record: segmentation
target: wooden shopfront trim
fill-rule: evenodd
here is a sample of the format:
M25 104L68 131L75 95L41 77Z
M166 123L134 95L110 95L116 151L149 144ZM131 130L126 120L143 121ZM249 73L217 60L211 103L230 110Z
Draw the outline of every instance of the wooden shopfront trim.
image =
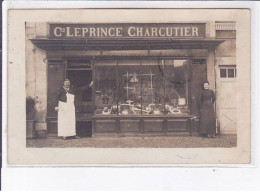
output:
M113 136L148 136L159 135L163 136L168 135L174 135L179 132L185 132L192 136L194 131L194 121L195 117L194 115L184 114L178 114L174 115L130 115L132 116L126 115L94 115L93 118L93 131L92 135L93 137L104 136L108 136L106 135ZM122 121L128 121L138 123L138 125L137 130L122 131L120 128L120 122ZM160 130L154 131L144 130L144 122L156 122L161 123L162 126ZM168 127L168 122L182 122L186 126L186 130L182 130L170 129ZM97 130L97 123L99 122L104 123L107 128L109 123L113 123L115 128L114 129L114 130L103 131Z

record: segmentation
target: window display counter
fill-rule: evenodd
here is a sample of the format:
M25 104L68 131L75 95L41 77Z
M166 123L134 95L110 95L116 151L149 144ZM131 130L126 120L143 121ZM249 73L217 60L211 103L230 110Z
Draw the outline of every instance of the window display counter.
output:
M147 136L158 135L167 135L176 134L176 132L188 132L192 136L193 132L195 116L187 114L178 114L174 115L141 115L143 116L137 115L112 115L106 116L100 115L96 115L92 117L92 126L93 124L92 135L93 137L98 136L125 136L123 135L132 136L130 135L136 136L149 135Z

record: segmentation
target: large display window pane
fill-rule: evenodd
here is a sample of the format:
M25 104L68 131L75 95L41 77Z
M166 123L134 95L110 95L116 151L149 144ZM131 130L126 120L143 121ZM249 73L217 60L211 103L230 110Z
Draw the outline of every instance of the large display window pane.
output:
M169 60L156 59L152 60L100 60L95 62L95 114L104 115L150 115L177 114L188 113L188 89L189 65L188 60Z
M119 94L118 107L119 115L140 115L141 113L141 77L140 60L122 60L118 61L118 96Z
M188 111L187 101L188 99L188 60L163 60L162 63L163 68L163 72L165 79L165 110L166 114L176 114L187 113Z
M141 62L142 74L141 73L142 79L142 114L164 114L164 94L163 79L163 75L160 70L159 62L161 61L157 60L142 60Z
M95 63L95 114L106 115L116 115L118 111L117 106L117 93L116 84L117 86L116 73L117 61L115 60L100 60L96 62Z

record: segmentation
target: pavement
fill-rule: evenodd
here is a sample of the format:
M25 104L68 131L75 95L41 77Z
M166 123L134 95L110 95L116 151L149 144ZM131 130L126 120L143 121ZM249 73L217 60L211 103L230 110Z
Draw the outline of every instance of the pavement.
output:
M58 137L50 136L44 139L27 139L27 147L35 147L39 148L48 147L58 148L75 147L84 147L107 148L143 148L141 147L148 148L188 148L211 147L236 147L237 143L237 135L221 135L220 137L214 138L206 138L198 136L178 136L146 137L87 137L83 137L79 139L70 139L64 140Z

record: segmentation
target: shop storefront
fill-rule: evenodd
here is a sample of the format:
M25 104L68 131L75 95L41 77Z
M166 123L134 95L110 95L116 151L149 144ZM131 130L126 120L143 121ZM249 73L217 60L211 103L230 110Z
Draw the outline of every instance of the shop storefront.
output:
M58 88L62 86L64 79L69 79L74 87L80 87L88 84L94 79L94 87L77 93L75 100L77 127L80 131L85 129L92 136L171 135L181 132L191 133L198 131L199 113L198 96L205 81L209 81L211 89L216 90L216 48L226 40L209 37L206 23L137 24L57 24L52 24L46 24L48 31L47 36L30 38L31 42L45 54L47 91L46 100L46 120L48 133L55 133L57 129L57 113L54 108L57 104L56 96Z

